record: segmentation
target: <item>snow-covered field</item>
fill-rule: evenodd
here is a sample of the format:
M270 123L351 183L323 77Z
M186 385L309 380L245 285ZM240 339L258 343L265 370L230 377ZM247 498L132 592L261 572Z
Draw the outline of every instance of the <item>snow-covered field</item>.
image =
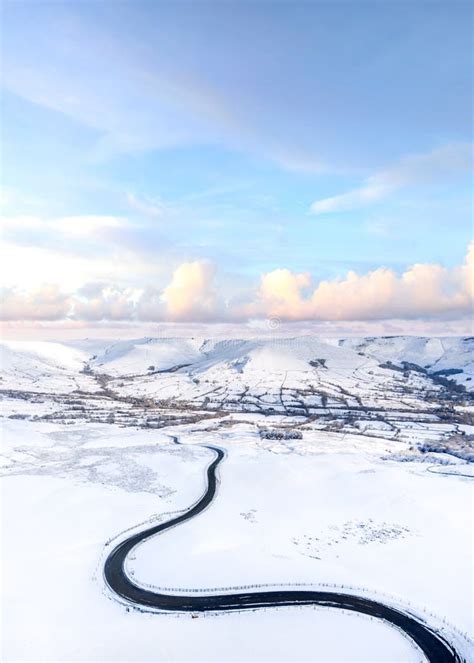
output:
M139 584L175 588L209 588L270 583L300 583L352 587L410 609L430 621L447 620L447 632L472 634L472 488L470 454L472 446L471 341L462 339L365 339L341 341L309 339L271 341L206 341L202 339L143 340L136 342L55 344L5 343L1 387L3 398L1 481L2 515L2 661L419 661L422 654L399 632L380 621L335 610L306 607L193 617L145 613L125 608L105 587L101 568L110 541L125 531L190 506L204 491L204 472L212 453L198 445L213 442L227 451L216 501L202 515L139 546L128 561L128 570ZM458 389L432 378L429 371L445 370Z

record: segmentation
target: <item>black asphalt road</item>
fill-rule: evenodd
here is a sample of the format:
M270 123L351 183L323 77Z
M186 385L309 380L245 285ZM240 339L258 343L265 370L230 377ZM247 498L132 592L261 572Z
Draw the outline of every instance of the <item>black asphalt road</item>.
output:
M208 612L241 610L277 606L306 605L316 605L344 609L376 617L388 622L402 631L418 645L431 663L461 662L463 660L449 643L437 633L411 615L365 597L338 592L302 590L265 591L204 595L174 595L162 594L139 587L126 575L125 562L127 556L134 547L148 538L171 528L196 516L209 506L215 496L217 484L216 470L224 457L224 453L220 448L208 445L203 445L215 454L215 458L207 469L207 488L201 499L185 513L164 523L159 524L133 535L115 547L106 559L104 570L104 574L107 585L119 596L137 606L149 607L165 611Z

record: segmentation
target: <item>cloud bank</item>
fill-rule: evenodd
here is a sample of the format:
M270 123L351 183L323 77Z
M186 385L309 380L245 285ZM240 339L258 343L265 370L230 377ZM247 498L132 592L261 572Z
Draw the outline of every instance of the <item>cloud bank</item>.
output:
M351 270L344 277L313 284L310 273L296 273L284 268L274 270L261 275L259 284L251 291L239 295L238 301L228 300L217 284L215 266L208 261L200 260L183 263L176 268L164 288L148 287L125 287L107 283L91 283L71 292L65 292L56 284L46 284L35 289L4 288L2 295L1 319L5 321L35 320L204 322L221 321L235 322L269 318L277 318L283 321L325 321L453 318L469 316L473 311L474 291L474 243L472 243L462 264L450 269L438 264L414 264L400 275L384 266L361 275Z
M474 244L470 244L465 263L451 270L436 264L415 264L399 276L392 270L381 267L362 275L350 270L344 278L321 282L305 296L305 292L310 286L310 277L306 274L296 274L285 269L279 269L262 276L256 302L252 303L247 310L249 316L272 316L295 320L371 320L397 318L407 319L440 316L452 314L468 314L473 309Z

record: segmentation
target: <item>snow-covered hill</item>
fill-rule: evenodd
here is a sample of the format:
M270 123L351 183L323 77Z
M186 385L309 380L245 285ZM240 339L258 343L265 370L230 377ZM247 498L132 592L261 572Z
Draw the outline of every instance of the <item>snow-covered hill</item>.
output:
M472 390L471 380L474 373L474 337L454 338L432 338L395 336L393 337L376 337L360 339L344 339L340 341L340 346L353 348L375 358L382 362L390 361L402 367L405 362L416 364L427 371L431 375L448 377Z
M474 338L444 338L390 337L354 339L329 339L306 337L244 340L217 340L201 338L146 338L129 341L82 341L69 344L41 342L2 342L1 347L2 388L69 392L85 388L93 390L93 376L106 376L114 390L128 394L135 392L152 397L225 404L244 398L249 403L272 405L280 410L286 405L298 409L318 404L333 399L353 404L362 399L386 398L389 391L399 392L403 386L405 400L414 392L439 390L446 380L472 391L474 367Z
M254 371L307 371L309 362L320 363L320 367L332 370L355 370L368 362L375 364L390 362L401 368L405 362L419 366L430 374L444 374L463 384L470 381L474 372L474 337L462 338L381 337L338 339L305 337L244 340L216 340L201 338L147 338L130 341L109 342L97 353L92 354L87 358L92 366L112 375L130 375L144 373L148 371L164 371L183 366L193 371L204 372L214 367L218 369L227 368L239 373ZM85 356L89 347L85 344L76 344Z
M69 392L84 386L93 390L97 388L91 379L81 373L84 367L86 357L84 352L61 343L49 342L3 341L0 345L0 388L20 389L36 391L59 392Z

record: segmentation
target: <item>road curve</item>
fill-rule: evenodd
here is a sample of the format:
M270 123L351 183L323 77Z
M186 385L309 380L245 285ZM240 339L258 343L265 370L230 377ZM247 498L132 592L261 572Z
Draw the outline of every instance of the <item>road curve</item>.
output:
M135 584L127 575L125 566L126 558L134 547L148 538L165 531L198 515L210 505L216 494L217 483L216 470L224 457L224 451L218 447L207 445L200 445L214 452L215 458L207 468L207 488L199 501L184 513L166 522L150 527L131 536L117 545L110 553L106 559L104 567L104 578L109 588L119 596L134 605L167 611L188 612L203 612L234 611L267 607L299 605L316 605L348 610L378 618L388 622L402 631L420 648L431 663L459 663L463 660L446 640L433 630L413 616L379 602L360 596L345 593L326 591L304 590L261 591L226 594L188 595L176 595L164 594L143 588ZM174 442L179 443L176 437Z
M438 465L433 465L426 468L429 473L436 474L446 476L467 478L470 479L474 479L474 474L467 474L459 472L452 472L440 470ZM457 465L453 467L458 467Z

